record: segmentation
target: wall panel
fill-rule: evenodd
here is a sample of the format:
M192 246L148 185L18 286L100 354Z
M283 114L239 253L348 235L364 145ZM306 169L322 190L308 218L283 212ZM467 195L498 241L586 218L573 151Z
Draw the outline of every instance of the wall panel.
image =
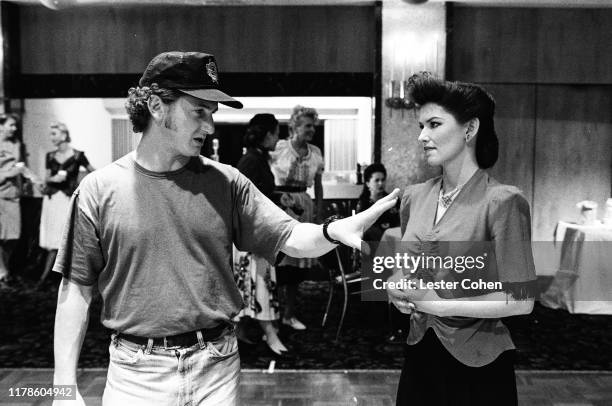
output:
M515 9L501 8L487 8L455 7L452 12L450 37L452 45L449 49L449 76L456 80L462 80L486 83L496 82L501 83L527 83L534 82L536 78L536 49L534 45L537 35L536 13L530 8Z
M610 27L612 23L612 9L542 9L538 11L537 32L537 82L542 83L573 83L577 84L600 83L612 83L612 31Z
M178 49L210 51L216 55L222 72L374 72L375 22L373 6L303 7L180 7L85 7L54 11L38 6L28 6L20 8L22 74L59 74L128 73L141 72L151 58L161 51Z
M534 218L534 240L550 240L556 223L560 220L572 221L578 219L578 212L575 205L578 201L587 199L597 201L601 208L611 194L612 142L612 86L538 86L537 95L536 143L535 156Z
M535 136L535 85L485 85L494 97L496 101L496 108L495 123L500 145L498 162L489 171L491 175L501 182L519 187L523 192L529 203L533 206L533 190L534 164L533 160Z
M612 9L594 9L508 8L495 7L491 8L454 7L450 23L451 47L449 62L450 76L456 79L480 82L515 83L558 83L603 84L612 83L612 32L609 28L612 20Z

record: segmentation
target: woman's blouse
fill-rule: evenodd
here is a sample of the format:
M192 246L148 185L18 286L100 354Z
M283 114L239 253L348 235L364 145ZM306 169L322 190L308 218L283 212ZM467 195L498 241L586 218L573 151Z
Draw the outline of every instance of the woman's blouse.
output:
M434 224L442 178L438 177L421 184L413 185L407 189L402 199L400 211L403 243L409 247L410 255L433 255L451 246L476 254L487 245L495 252L486 263L486 268L465 270L436 268L430 269L420 268L414 275L429 281L448 281L469 279L475 281L501 282L502 288L463 289L461 281L456 289L435 289L440 297L450 299L481 295L501 290L518 299L533 298L536 292L536 280L531 245L531 226L529 206L526 200L516 187L500 184L483 170L478 170L464 186L438 221ZM447 350L461 362L469 366L477 367L491 363L503 351L514 348L509 332L500 319L483 319L467 317L442 317L420 312L412 314L408 344L416 344L422 339L427 329L431 327ZM457 244L443 244L439 242L452 242ZM475 242L491 242L482 244L472 244Z
M298 153L292 146L290 140L286 139L278 142L274 151L270 151L270 164L272 172L274 176L276 185L280 186L303 187L309 187L313 185L316 175L322 173L324 169L324 163L322 154L319 148L311 144L307 144L308 152L305 156L301 157Z
M0 141L0 171L6 171L12 169L16 163L20 161L20 148L21 144L17 142L8 141ZM18 177L10 177L0 182L0 199L13 199L18 198L20 194L19 181Z
M66 171L66 179L62 182L47 182L46 187L45 194L52 195L60 191L70 197L76 189L78 185L78 180L79 170L81 166L87 168L90 164L83 151L81 151L74 149L74 154L63 163L59 163L55 158L55 150L46 154L46 169L50 171L50 175L53 176L57 174L60 170Z
M270 169L270 166L268 162L268 154L256 148L249 148L246 154L242 156L237 164L237 169L243 174L267 197L271 199L274 191L274 177Z

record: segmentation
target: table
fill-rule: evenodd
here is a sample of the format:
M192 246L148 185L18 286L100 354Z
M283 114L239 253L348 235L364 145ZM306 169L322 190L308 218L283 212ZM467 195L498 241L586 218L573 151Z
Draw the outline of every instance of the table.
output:
M612 228L601 225L590 226L580 225L564 222L559 222L557 229L557 234L562 241L560 252L559 267L549 288L541 295L540 300L542 305L555 309L559 308L566 309L571 313L602 314L612 315Z

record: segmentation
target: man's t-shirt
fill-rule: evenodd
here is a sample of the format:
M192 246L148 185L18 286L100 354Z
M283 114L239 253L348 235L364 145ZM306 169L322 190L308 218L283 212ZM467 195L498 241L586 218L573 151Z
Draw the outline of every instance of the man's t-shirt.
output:
M73 195L70 218L66 227L54 270L77 283L87 285L97 283L103 299L102 322L108 328L129 334L144 336L165 336L214 326L223 321L230 321L240 310L243 304L234 280L232 268L232 242L239 250L254 252L272 262L289 236L296 222L265 197L248 179L233 168L202 157L194 158L184 167L176 171L161 173L148 171L135 162L133 155L129 154L108 166L87 176Z

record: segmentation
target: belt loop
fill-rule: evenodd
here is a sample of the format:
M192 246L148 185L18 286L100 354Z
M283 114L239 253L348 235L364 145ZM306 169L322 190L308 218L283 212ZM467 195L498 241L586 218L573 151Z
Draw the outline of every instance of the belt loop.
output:
M116 332L111 334L111 341L114 346L117 346L118 338L118 333Z
M147 344L145 351L145 352L148 356L150 354L154 343L154 339L153 338L149 338Z
M164 348L167 348L168 346L167 338L165 335L163 338L163 342Z
M201 330L197 330L196 333L197 338L200 349L204 349L206 347L206 343L204 341L203 336Z

